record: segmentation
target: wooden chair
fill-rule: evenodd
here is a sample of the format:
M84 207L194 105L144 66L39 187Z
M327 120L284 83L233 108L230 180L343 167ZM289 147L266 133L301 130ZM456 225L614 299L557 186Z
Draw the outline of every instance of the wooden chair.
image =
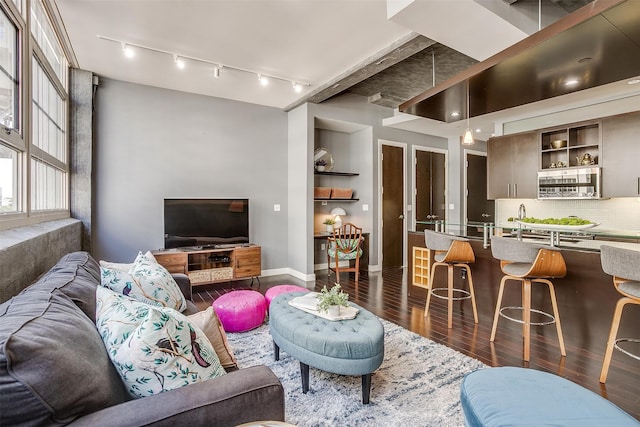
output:
M566 356L554 286L548 278L560 278L566 276L566 264L560 251L550 247L521 241L511 238L493 236L491 240L491 247L494 258L499 259L501 268L504 275L500 284L490 341L494 342L498 323L500 316L523 325L524 361L530 361L530 325L547 325L555 323L560 347L561 355ZM553 315L540 310L531 308L531 283L542 283L547 285L549 290L553 309ZM501 307L505 284L509 280L521 282L522 288L522 307ZM523 310L522 319L513 318L504 313L505 310ZM539 314L551 320L543 322L531 322L531 312Z
M474 319L475 323L478 323L478 318L471 272L468 264L475 262L475 255L468 239L457 237L450 235L429 230L425 230L425 245L431 250L435 251L434 262L431 267L431 272L428 287L429 287L425 306L425 317L427 317L432 294L435 297L448 300L448 328L452 328L453 300L471 299ZM469 283L469 291L461 289L454 288L454 267L464 268L466 270ZM434 288L434 283L435 271L437 266L446 266L448 270L447 288ZM436 292L447 291L446 297ZM457 292L461 296L455 297L453 292Z
M640 339L632 338L617 338L623 308L628 304L633 304L640 305L640 251L604 245L600 247L601 253L601 262L603 271L613 277L613 284L615 289L624 297L618 300L614 313L601 373L600 378L600 383L605 383L607 378L608 372L614 348L635 359L640 360L640 355L634 354L619 346L619 342L628 342L639 343Z
M354 272L356 284L358 282L359 276L359 262L363 251L361 247L362 241L362 228L358 227L351 223L345 223L343 226L333 229L333 236L328 238L327 254L328 262L328 275L330 276L332 270L336 275L336 283L340 283L340 272ZM340 261L347 261L350 265L352 260L354 260L354 267L340 267Z

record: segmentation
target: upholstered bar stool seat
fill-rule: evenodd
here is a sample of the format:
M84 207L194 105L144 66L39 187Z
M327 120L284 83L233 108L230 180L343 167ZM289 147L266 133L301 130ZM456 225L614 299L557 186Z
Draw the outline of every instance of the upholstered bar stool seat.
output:
M442 299L446 299L448 303L448 328L452 328L453 310L453 302L456 300L471 299L474 319L475 323L478 323L478 318L471 271L468 264L475 262L475 256L472 247L467 239L429 230L425 230L425 243L428 249L435 251L434 258L435 262L432 264L426 303L425 306L425 318L428 314L431 296ZM454 288L454 267L458 267L466 269L469 286L469 291L462 289ZM446 266L448 271L447 287L434 287L435 269L440 266ZM446 290L446 295L440 294ZM453 296L457 294L461 296Z
M622 343L640 343L640 338L617 338L618 331L621 320L623 309L627 304L631 304L640 305L640 251L639 251L605 245L601 247L601 262L603 271L613 277L613 284L616 289L623 297L617 302L612 322L600 378L601 383L605 384L614 348L635 359L640 360L640 355L632 353L626 349Z
M537 370L515 367L499 367L474 371L464 377L461 386L461 401L466 427L531 426L565 426L596 427L611 426L622 427L631 426L638 427L640 423L617 406L595 393L568 380L556 375Z
M566 356L555 292L552 282L547 279L564 277L566 273L566 265L560 251L555 248L521 241L511 238L493 236L491 240L491 247L494 258L499 259L504 276L501 280L490 341L495 340L499 317L523 324L524 361L530 361L530 325L543 325L556 324L557 333L562 356ZM534 282L547 285L550 294L553 311L553 315L531 307L531 286ZM520 282L522 286L522 306L512 306L502 307L502 301L505 285L508 280ZM532 312L547 320L538 322L532 322L531 317ZM520 319L507 314L514 311L523 311Z

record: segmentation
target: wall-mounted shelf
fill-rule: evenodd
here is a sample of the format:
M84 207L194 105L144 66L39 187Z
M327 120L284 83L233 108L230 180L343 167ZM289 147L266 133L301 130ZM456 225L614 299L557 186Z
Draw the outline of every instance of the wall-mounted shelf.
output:
M338 202L354 202L360 200L357 198L346 199L328 198L315 198L314 201L319 201Z
M316 171L313 173L317 175L334 176L357 176L360 174L358 173L345 172L325 171Z
M575 167L581 167L598 166L600 154L600 143L601 139L599 122L592 123L580 124L541 132L540 137L540 150L541 160L540 169L543 170L561 169ZM582 158L586 155L590 156L593 162L590 164L582 164L577 160ZM551 143L556 140L564 141L564 146L559 148L554 148Z

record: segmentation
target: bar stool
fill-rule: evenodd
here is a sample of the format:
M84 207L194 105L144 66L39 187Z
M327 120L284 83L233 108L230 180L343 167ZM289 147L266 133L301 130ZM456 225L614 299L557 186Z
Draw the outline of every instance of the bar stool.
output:
M478 323L477 311L471 271L468 264L475 262L475 256L468 239L457 237L442 233L435 232L430 230L425 230L425 242L428 249L436 251L434 257L435 261L432 265L425 309L425 318L428 314L431 296L448 300L448 328L452 328L452 323L453 301L467 299L471 299L475 324ZM469 283L469 291L462 289L454 288L454 267L460 267L466 270ZM436 266L446 266L448 270L447 288L433 288ZM447 295L439 295L436 291L447 291ZM463 295L458 297L454 297L454 292Z
M561 355L566 356L554 287L549 278L560 278L566 276L566 264L560 251L556 248L524 242L511 238L493 236L491 240L491 247L494 258L499 259L501 268L504 275L500 284L490 341L494 343L499 318L500 316L523 325L524 361L530 361L530 325L547 325L555 323L560 347ZM531 283L542 283L548 285L553 311L553 315L540 310L531 308ZM502 301L505 284L508 280L519 281L522 285L522 307L507 306L502 308ZM507 310L523 310L522 319L513 318L504 313ZM531 312L539 314L550 320L539 322L531 322Z
M633 304L640 305L640 271L638 267L640 264L640 251L633 250L604 245L600 247L601 253L601 263L604 272L612 276L614 286L618 292L625 297L618 300L614 313L601 373L600 378L600 382L605 384L614 348L622 352L635 359L640 360L640 355L633 354L618 345L621 342L630 342L639 343L640 339L626 338L617 338L623 308L628 304Z

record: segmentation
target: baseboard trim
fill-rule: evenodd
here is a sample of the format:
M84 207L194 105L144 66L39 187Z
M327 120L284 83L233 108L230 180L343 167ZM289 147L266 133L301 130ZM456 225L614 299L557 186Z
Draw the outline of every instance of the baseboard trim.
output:
M265 277L269 276L284 275L290 275L296 278L307 282L316 280L316 274L305 274L293 269L289 268L280 268L278 269L262 270L261 275Z

